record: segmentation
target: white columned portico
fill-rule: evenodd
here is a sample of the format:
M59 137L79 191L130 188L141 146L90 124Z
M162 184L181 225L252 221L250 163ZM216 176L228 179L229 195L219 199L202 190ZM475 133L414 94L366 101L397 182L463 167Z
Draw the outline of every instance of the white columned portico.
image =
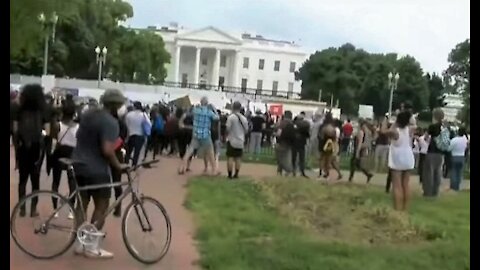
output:
M233 73L232 84L231 86L235 87L239 87L238 81L239 75L239 62L240 58L239 54L240 50L236 49L238 50L235 50L233 65Z
M179 45L176 46L175 63L175 67L174 65L175 71L175 82L178 83L180 82L180 62L181 46Z
M212 76L211 84L217 86L219 81L220 60L220 55L221 57L220 50L221 49L216 49L215 57L213 65L213 69Z
M200 71L200 61L201 51L201 47L196 47L195 63L194 72L194 84L198 84L197 85L199 84L200 75L199 77Z

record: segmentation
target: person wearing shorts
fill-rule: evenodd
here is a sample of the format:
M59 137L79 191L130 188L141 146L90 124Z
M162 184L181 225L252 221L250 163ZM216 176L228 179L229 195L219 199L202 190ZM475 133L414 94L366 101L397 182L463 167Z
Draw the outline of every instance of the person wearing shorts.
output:
M234 102L232 106L233 111L231 115L227 119L226 127L227 135L227 148L226 152L227 160L228 179L238 178L238 176L241 164L241 158L243 154L243 150L245 143L245 136L248 131L248 122L246 118L240 112L241 108L241 104L238 102ZM235 163L235 172L233 175L233 169Z
M119 129L118 120L114 117L117 113L118 109L124 104L125 99L121 91L114 89L105 90L105 92L101 99L104 108L96 108L89 110L83 114L77 132L77 144L72 154L73 164L77 182L79 187L102 184L108 184L112 182L110 166L119 171L123 171L128 165L121 164L117 157L115 152L116 144L119 134ZM96 225L98 230L102 230L104 223L102 219L108 208L111 192L111 188L103 188L84 191L80 193L82 203L77 203L77 212L87 213L88 204L92 198L95 206L91 219L91 223ZM113 254L100 248L99 244L94 246L84 246L78 243L75 249L75 254L80 255L84 255L91 258L113 258ZM82 224L84 220L79 220L78 225ZM77 217L83 217L79 213Z
M213 147L213 143L211 137L211 129L212 121L220 119L216 111L211 104L208 103L207 97L203 97L201 100L200 106L195 107L193 110L193 124L192 139L185 155L183 159L183 163L179 170L179 174L183 174L188 164L190 158L196 149L197 149L199 156L205 156L211 165L212 167L212 174L218 174L215 159Z

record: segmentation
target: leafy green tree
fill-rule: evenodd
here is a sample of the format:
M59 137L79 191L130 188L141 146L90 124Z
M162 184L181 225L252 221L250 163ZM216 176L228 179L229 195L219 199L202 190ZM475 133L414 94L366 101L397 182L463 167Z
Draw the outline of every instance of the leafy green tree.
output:
M433 74L426 73L425 78L427 81L429 95L428 104L428 108L431 110L437 107L438 107L438 98L443 95L446 91L445 92L444 82L442 78L438 75L435 73L431 73Z
M448 57L449 66L445 72L445 77L446 75L448 81L452 83L457 93L462 94L464 101L464 106L460 116L461 121L468 126L470 125L470 40L468 39L466 40L456 45L456 46L450 53Z
M328 100L332 94L335 99L339 99L339 106L345 114L357 114L359 104L366 104L373 105L375 115L379 116L383 115L388 111L390 92L387 76L389 72L396 71L400 73L400 80L393 101L394 108L404 101L411 101L417 110L423 110L428 104L428 90L426 81L419 63L413 57L407 56L397 60L397 54L371 54L355 47L349 43L337 48L329 48L325 50L314 52L299 70L298 78L302 80L302 87L301 98L317 100L321 88L324 100Z
M111 67L111 79L126 82L134 82L148 84L157 84L163 82L167 75L165 64L170 62L170 56L166 50L161 36L147 30L136 32L132 30L123 29L122 37L118 39L112 48Z

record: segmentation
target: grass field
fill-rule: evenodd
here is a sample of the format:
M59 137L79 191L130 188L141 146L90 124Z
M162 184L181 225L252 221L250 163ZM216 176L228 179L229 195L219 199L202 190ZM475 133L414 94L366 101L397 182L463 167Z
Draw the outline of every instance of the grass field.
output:
M344 184L322 185L317 182L293 179L256 182L247 180L227 181L222 179L196 178L189 182L189 194L185 205L193 211L198 229L196 236L201 254L201 265L203 269L227 270L232 269L271 269L372 270L408 270L412 269L433 270L459 270L470 269L470 213L469 192L446 194L435 200L430 200L414 195L409 215L392 211L390 197L384 194L382 189L372 186L361 186Z

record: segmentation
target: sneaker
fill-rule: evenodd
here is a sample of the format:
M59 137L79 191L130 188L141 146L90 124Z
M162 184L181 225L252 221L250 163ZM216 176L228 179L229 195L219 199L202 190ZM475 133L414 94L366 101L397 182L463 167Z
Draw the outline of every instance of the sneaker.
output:
M58 218L59 217L59 213L58 212L54 214L54 218Z
M84 252L85 257L95 259L111 259L114 257L112 253L100 248L95 248L89 249L91 248L86 248Z
M68 217L69 220L73 220L74 218L74 214L71 212L69 212Z

